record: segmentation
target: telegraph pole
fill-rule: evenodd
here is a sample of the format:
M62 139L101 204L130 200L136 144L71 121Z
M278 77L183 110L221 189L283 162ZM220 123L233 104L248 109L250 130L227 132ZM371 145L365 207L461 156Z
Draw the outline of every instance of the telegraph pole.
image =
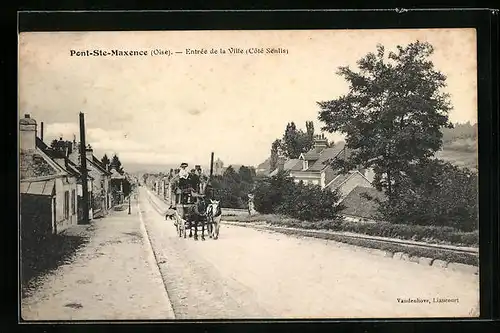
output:
M210 169L210 179L212 179L213 174L213 170L214 156L214 152L211 153Z
M83 215L83 219L80 224L89 224L89 203L88 180L88 175L86 159L85 126L84 114L81 111L79 115L80 127L80 163L82 178L82 195Z

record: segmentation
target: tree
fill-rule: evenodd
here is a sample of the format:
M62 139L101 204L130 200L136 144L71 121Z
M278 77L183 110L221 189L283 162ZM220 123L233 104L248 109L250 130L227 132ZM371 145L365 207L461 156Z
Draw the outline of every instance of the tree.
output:
M121 174L123 174L124 173L121 162L117 154L114 154L110 163L110 167L112 168L116 168L114 169Z
M291 159L299 157L301 153L307 152L309 150L313 147L314 139L314 126L312 121L306 121L306 132L303 131L297 128L294 122L288 123L285 132L281 141L280 147L284 156Z
M106 167L110 165L110 161L107 155L108 154L104 154L104 155L101 160L102 164Z
M306 132L304 136L305 140L303 150L306 151L310 150L313 147L314 143L314 126L313 121L306 121Z
M339 204L340 195L338 191L332 191L328 189L322 189L318 186L314 185L295 184L287 171L279 171L276 175L259 181L254 192L254 197L255 209L259 212L264 214L275 213L295 218L306 221L312 221L324 219L335 220L339 220L339 213L344 207Z
M412 166L408 172L408 177L405 178L406 185L392 205L384 203L380 206L383 219L395 223L429 225L451 227L465 231L478 230L478 181L477 174L465 168L460 168L447 162L434 159Z
M346 170L361 166L372 169L376 172L375 187L385 190L390 202L401 189L405 174L411 166L431 158L442 145L442 127L451 127L448 118L448 113L451 108L448 95L439 91L445 86L446 77L434 69L433 62L427 59L433 54L433 48L430 44L417 41L404 47L398 45L397 52L390 52L386 58L384 46L378 45L376 53L369 53L357 62L359 72L352 71L349 67L340 67L337 73L345 78L349 84L348 93L334 100L318 102L320 108L319 119L326 124L322 129L329 132L343 132L346 136L346 146L352 150L350 161L336 161L332 163L334 167L340 167Z
M229 165L226 169L223 174L223 177L230 180L235 180L238 176L238 175L235 170L233 166L231 165Z
M276 169L280 152L281 141L278 139L276 139L272 144L271 150L270 165L270 169L271 171Z
M242 165L238 171L241 181L248 182L246 183L251 183L253 182L253 178L252 169L248 167Z

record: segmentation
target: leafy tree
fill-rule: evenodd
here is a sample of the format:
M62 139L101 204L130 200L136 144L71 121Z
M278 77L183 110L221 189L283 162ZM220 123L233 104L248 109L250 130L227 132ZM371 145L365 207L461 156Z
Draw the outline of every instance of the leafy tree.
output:
M252 168L244 166L241 166L239 170L238 171L241 181L248 182L246 183L251 183L253 182L253 178L255 174L255 170L254 169L252 173Z
M306 132L303 131L297 128L294 122L288 123L285 132L281 141L280 147L284 156L291 159L299 157L301 153L307 152L309 150L313 147L314 139L314 126L312 121L306 121Z
M289 196L293 191L293 187L294 185L293 180L286 171L279 171L276 175L269 178L265 178L259 181L254 192L254 199L255 209L259 212L265 214L273 213L277 212L277 207L283 202L285 197Z
M478 181L477 174L465 168L460 168L449 163L435 159L426 161L411 167L405 179L405 187L391 204L385 203L380 204L380 211L384 219L394 223L428 225L451 227L464 231L472 231L478 229Z
M303 152L310 150L313 146L314 142L314 126L313 121L306 121L306 132L303 136L303 142L304 140L303 147Z
M307 221L313 221L323 219L335 220L339 218L339 213L344 207L338 203L341 195L336 191L323 190L318 186L313 185L295 184L287 171L280 171L277 175L261 180L258 182L254 192L254 197L255 209L263 214L276 213Z
M356 72L347 67L340 67L337 73L346 79L349 84L348 93L334 100L318 102L320 108L319 119L326 124L322 129L332 133L338 131L346 134L346 146L352 149L351 161L335 161L332 166L350 169L360 165L366 168L372 167L376 174L375 181L376 188L385 190L391 202L401 189L405 174L412 165L428 159L442 146L442 127L451 127L448 118L448 113L451 108L448 95L439 91L445 86L445 76L434 69L433 63L428 58L433 54L433 48L430 44L417 41L404 47L398 45L397 52L389 52L387 58L384 46L378 45L376 53L369 53L357 62L360 71Z
M278 160L280 153L281 140L277 139L272 143L271 151L270 164L270 170L275 170L277 166Z

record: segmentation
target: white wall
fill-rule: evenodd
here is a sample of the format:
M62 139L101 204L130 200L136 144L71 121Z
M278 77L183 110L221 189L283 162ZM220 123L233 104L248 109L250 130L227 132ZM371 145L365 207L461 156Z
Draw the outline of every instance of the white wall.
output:
M66 182L66 179L61 177L56 179L55 183L56 203L56 219L57 231L58 233L67 228L73 225L77 225L77 214L78 210L77 201L77 187L76 178L72 177L68 177ZM69 216L66 220L64 213L64 209L65 193L67 190L69 193ZM71 200L74 199L75 210L73 214L72 207ZM72 190L74 190L75 194L73 198L71 197Z

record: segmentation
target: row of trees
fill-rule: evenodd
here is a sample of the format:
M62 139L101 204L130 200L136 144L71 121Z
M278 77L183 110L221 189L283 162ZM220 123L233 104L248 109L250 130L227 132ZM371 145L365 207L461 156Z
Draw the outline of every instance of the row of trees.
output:
M238 208L240 209L247 208L248 194L252 192L254 188L256 176L255 170L253 167L241 166L237 172L232 166L228 166L222 175L217 175L213 177L211 183L216 196L221 202L222 206L226 208Z

